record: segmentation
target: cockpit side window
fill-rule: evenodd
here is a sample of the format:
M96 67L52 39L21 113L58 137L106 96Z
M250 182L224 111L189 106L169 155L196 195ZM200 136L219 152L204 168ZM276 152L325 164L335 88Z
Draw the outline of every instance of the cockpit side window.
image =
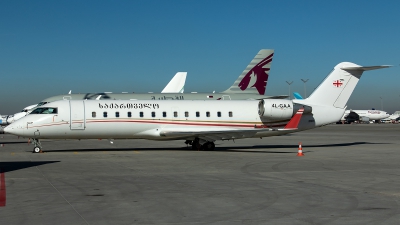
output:
M47 108L37 108L30 113L32 114L57 114L58 112L57 108L51 108L45 107Z

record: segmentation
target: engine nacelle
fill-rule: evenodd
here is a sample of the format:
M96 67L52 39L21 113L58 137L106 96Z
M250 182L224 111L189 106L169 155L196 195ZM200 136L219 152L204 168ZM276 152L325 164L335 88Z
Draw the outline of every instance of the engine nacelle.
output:
M279 121L291 119L294 114L301 108L305 108L303 114L311 113L312 112L312 108L308 106L298 104L294 103L293 102L292 100L278 99L264 99L259 102L258 109L258 114L267 121Z

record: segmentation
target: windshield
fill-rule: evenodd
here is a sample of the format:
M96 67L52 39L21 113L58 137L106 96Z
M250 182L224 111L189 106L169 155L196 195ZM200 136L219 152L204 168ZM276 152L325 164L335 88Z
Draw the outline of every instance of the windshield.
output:
M40 106L47 104L49 102L40 102L37 106L37 107Z
M37 108L30 113L32 114L57 114L57 108Z

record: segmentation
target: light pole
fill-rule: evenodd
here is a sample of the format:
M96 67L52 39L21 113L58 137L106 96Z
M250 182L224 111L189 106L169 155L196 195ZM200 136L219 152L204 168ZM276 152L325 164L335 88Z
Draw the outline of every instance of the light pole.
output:
M383 99L380 95L381 105L381 109L383 112Z
M306 92L306 82L310 79L300 79L303 81L304 85L304 92L305 90L304 99L308 98L307 97Z
M294 82L292 81L288 82L290 81L286 81L286 82L289 86L289 101L291 98L291 94L290 85Z

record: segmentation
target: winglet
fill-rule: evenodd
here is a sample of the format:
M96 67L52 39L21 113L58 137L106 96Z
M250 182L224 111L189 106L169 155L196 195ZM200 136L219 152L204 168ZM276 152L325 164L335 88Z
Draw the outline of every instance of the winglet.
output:
M300 108L288 123L284 128L285 130L288 129L297 129L301 118L304 111L304 108Z

